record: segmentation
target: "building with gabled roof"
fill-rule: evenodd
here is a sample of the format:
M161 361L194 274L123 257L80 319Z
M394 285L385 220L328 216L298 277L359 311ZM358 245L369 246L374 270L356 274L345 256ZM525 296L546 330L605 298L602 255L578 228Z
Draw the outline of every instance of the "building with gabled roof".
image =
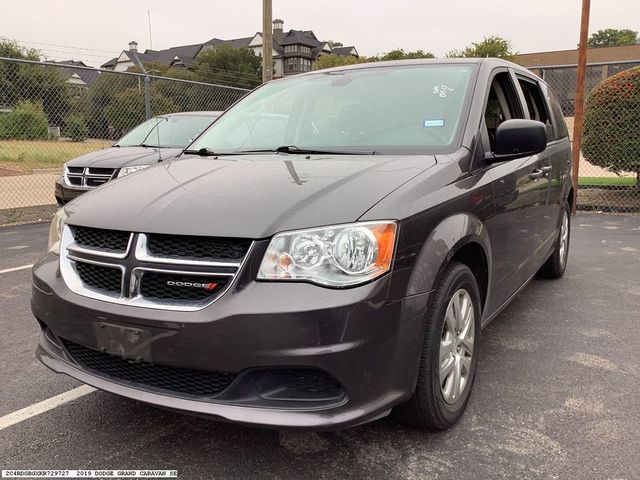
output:
M276 18L273 22L273 48L272 55L274 62L274 79L311 70L314 62L323 55L332 54L343 56L359 56L355 46L336 46L332 47L326 42L319 41L312 30L294 30L284 31L284 21ZM117 57L110 60L100 67L118 71L124 71L137 64L136 57L143 63L154 62L177 68L192 68L198 56L202 52L216 47L223 44L236 48L247 48L253 50L256 55L262 56L262 32L257 32L252 36L225 40L215 37L200 44L178 46L162 50L154 50L148 49L143 52L139 52L137 42L133 41L129 43L129 49L124 51Z

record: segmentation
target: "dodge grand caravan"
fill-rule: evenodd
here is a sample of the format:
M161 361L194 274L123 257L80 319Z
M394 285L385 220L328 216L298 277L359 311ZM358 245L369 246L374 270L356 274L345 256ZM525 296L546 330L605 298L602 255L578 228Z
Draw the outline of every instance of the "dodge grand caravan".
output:
M49 253L34 266L32 309L42 329L37 356L48 367L103 390L159 406L248 425L284 428L338 429L378 419L393 411L400 419L418 427L439 430L455 424L467 406L477 370L481 331L535 275L557 278L565 272L569 245L572 189L569 140L557 100L544 82L520 66L492 58L374 63L313 72L264 84L227 111L177 159L118 179L69 203L57 213L50 229Z

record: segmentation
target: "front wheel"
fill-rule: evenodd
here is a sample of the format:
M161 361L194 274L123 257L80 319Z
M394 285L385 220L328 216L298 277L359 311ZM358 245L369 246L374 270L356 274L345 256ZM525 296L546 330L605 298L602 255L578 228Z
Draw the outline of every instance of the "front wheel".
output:
M570 217L571 213L569 204L563 209L559 232L553 252L549 258L538 272L538 276L544 278L556 279L562 277L566 269L570 242L570 231L571 233Z
M478 350L481 317L480 296L476 280L472 272L466 265L453 261L447 267L433 294L425 318L424 342L415 392L407 402L396 408L395 412L400 420L417 427L433 430L443 430L453 425L462 415L468 403L477 368Z

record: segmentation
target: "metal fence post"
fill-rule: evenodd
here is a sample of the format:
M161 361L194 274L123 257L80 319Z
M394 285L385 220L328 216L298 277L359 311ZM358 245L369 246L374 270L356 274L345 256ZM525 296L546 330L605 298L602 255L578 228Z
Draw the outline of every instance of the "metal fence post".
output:
M145 74L144 79L144 86L145 108L145 115L147 121L152 117L151 105L150 90L150 79L148 75L149 74Z

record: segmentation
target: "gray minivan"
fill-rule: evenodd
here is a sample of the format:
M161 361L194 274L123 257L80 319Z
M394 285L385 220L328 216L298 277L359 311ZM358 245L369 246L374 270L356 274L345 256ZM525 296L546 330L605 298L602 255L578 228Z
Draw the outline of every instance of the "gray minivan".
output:
M518 65L497 59L389 61L316 71L264 84L233 106L174 161L158 164L84 195L59 210L51 226L48 254L34 266L32 309L42 329L37 356L49 368L106 391L156 405L248 425L308 429L337 429L372 421L394 411L400 419L418 427L439 430L455 424L467 405L477 370L481 332L534 276L561 277L567 264L573 196L568 135L557 100L544 81ZM142 180L154 189L139 189Z

